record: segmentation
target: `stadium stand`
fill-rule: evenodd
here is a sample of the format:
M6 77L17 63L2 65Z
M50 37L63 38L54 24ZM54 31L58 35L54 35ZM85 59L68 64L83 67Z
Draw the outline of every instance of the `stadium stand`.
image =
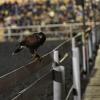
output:
M68 0L70 1L66 3L62 2L58 2L57 4L57 0L54 0L56 2L50 2L53 1L53 0L49 1L51 0L37 0L37 2L33 2L31 1L27 3L27 0L23 3L19 0L18 1L14 0L11 1L7 0L10 2L6 2L0 3L1 4L0 7L1 12L0 13L0 17L1 23L5 25L6 26L14 26L12 25L20 26L35 25L39 24L37 25L46 24L56 24L68 22L81 22L82 20L82 10L80 6L75 6L75 2L72 1L74 0ZM87 4L85 10L86 8L86 20L90 19L88 18L92 16L93 16L91 9L89 6L91 5L89 4ZM98 12L98 8L97 6L95 7L97 12ZM18 2L19 1L21 2Z
M44 26L49 25L54 25L63 24L65 25L69 23L82 22L82 15L83 15L81 6L76 6L74 0L62 0L64 1L58 0L23 0L6 0L4 1L0 1L0 29L4 31L0 32L3 34L9 33L10 34L17 33L17 35L24 32L28 30L28 31L32 32L32 30L37 31L32 28L36 25ZM86 21L89 21L92 16L93 18L93 11L90 5L92 4L89 2L86 3L85 11L85 15ZM99 5L98 7L96 2L94 5L94 6L96 14L96 20L99 21L100 19L98 16L100 16L99 9L100 11ZM52 27L47 29L48 33L50 31L57 31L59 28L59 31L61 31L65 29L63 28ZM2 34L2 39L0 39L1 41L5 39L4 38ZM30 26L31 26L31 29L28 29L26 28ZM25 27L23 28L19 28L19 29L16 27ZM61 32L59 32L59 34L63 33ZM40 30L38 30L38 31L42 31ZM11 38L8 39L11 40ZM60 36L62 35L58 35ZM7 28L8 27L10 28ZM16 39L16 36L15 37Z

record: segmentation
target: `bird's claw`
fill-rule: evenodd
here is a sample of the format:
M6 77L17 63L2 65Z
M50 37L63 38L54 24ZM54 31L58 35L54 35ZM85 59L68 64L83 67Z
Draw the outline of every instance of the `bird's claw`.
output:
M37 54L36 57L40 62L42 61L42 57Z
M39 61L41 62L42 61L42 57L38 58Z
M41 62L42 61L42 57L37 54L32 56L34 57L32 58L36 59Z

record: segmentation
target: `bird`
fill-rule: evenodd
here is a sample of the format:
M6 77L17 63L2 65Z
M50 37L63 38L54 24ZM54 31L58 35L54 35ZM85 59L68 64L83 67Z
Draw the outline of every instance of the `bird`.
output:
M42 32L37 32L39 33L34 33L26 35L24 37L18 44L15 50L12 54L13 55L17 54L25 48L28 48L33 57L41 59L39 58L41 58L39 54L37 52L38 48L44 44L46 40L46 35Z

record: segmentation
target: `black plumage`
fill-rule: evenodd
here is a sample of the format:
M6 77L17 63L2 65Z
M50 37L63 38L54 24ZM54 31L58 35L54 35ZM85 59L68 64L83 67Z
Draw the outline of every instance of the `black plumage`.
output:
M24 39L20 42L19 43L17 47L13 53L13 55L18 53L25 48L25 47L29 49L31 54L34 55L34 53L36 57L40 57L39 56L37 53L37 49L42 45L43 45L46 39L46 35L42 32L38 32L40 33L35 33L24 37Z

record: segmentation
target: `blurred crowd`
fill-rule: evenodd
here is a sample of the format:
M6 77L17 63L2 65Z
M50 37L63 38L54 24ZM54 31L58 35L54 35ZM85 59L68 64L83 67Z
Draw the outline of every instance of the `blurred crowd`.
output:
M19 3L16 1L12 3L13 2L4 2L4 3L0 5L0 23L1 23L5 26L13 26L13 27L17 25L18 26L36 25L47 24L56 24L70 22L81 22L82 20L82 14L83 16L82 8L80 6L76 6L75 4L76 3L72 1L74 0L69 0L67 3L63 2L60 0L58 1L60 2L50 2L53 0L49 1L51 0L44 0L42 3L42 0L38 1L40 2L32 2L32 1L25 3ZM87 4L85 8L86 21L88 21L91 16L92 18L93 14L93 13L91 9L91 5L89 4ZM95 4L95 9L97 13L99 10L99 9Z
M0 27L4 27L9 26L13 27L20 26L38 25L56 24L60 24L72 22L82 22L83 16L83 14L82 7L76 5L74 0L42 0L27 0L27 2L20 2L16 2L21 0L16 0L13 2L12 2L8 0L7 2L2 2L4 3L0 4ZM85 20L87 21L91 18L93 17L93 12L90 1L85 5ZM92 4L94 9L96 13L95 12L96 20L98 20L99 22L100 18L97 16L100 16L100 9L96 3L94 4ZM65 2L66 1L68 2Z

